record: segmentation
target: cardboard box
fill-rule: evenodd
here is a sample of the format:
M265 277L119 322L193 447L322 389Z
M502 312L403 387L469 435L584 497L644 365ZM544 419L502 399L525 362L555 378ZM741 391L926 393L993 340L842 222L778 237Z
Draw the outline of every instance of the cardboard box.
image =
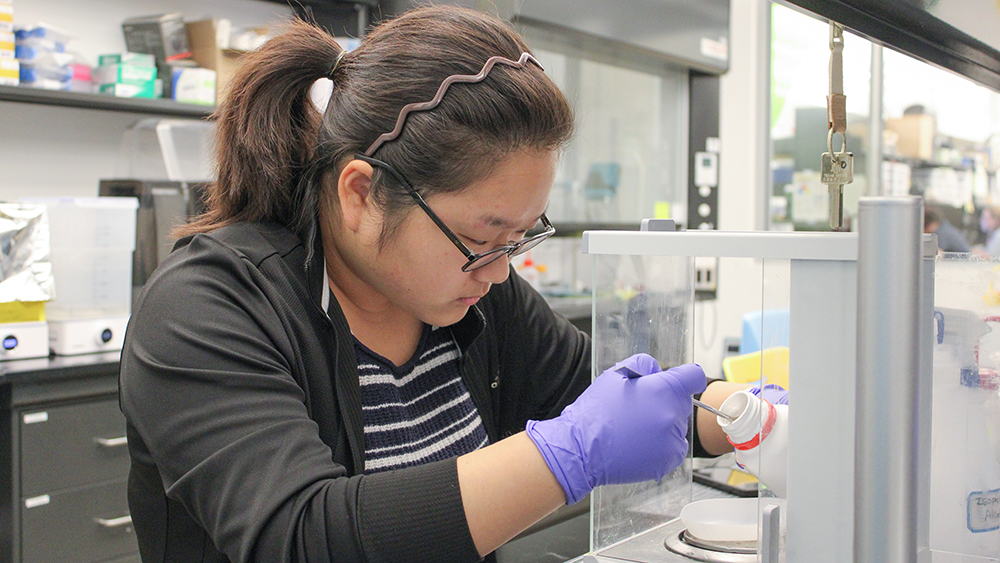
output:
M187 32L181 13L171 13L151 16L137 17L126 19L122 24L126 45L126 49L130 52L151 54L155 56L157 64L162 64L190 57L191 53Z
M936 129L935 119L933 115L925 114L914 114L912 115L905 115L899 118L892 118L885 121L885 129L898 134L898 139L896 144L899 155L905 157L928 160L933 158Z
M234 49L220 48L217 42L216 20L210 19L187 23L189 39L192 51L192 57L200 67L216 71L216 100L220 99L229 81L239 62L240 58L246 51Z

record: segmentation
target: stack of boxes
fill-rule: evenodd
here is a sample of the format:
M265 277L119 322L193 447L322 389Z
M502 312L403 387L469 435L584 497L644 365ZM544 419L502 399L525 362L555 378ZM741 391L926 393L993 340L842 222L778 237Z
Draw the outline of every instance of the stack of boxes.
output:
M216 104L217 72L212 68L202 68L192 56L187 27L181 14L175 13L129 18L122 23L127 52L101 56L97 67L76 63L74 55L66 52L67 35L46 24L31 28L15 28L13 22L13 0L0 0L0 86L15 85L89 93L98 92L121 97L167 98L182 102L209 105Z
M70 38L64 33L50 26L41 25L31 28L16 28L14 32L15 38L15 54L20 66L20 85L53 90L69 90L73 72L71 65L74 59L73 55L66 53L66 44Z
M123 97L158 98L156 85L157 75L157 69L154 56L150 54L130 53L103 55L99 56L99 65L93 72L92 76L98 92Z
M193 60L187 28L180 13L128 18L122 24L127 50L136 53L145 53L153 56L162 86L162 96L182 102L212 105L215 101L216 75L214 70L199 68L197 63Z
M13 31L13 0L0 0L0 85L19 85L19 65L14 55L15 41Z

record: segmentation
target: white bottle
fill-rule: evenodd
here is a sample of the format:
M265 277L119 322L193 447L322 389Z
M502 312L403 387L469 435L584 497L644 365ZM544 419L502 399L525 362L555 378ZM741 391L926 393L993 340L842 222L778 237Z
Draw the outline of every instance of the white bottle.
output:
M529 254L523 262L521 266L517 268L518 274L523 278L537 291L541 291L541 274L544 267L535 263L531 258Z
M787 428L788 416L787 405L773 405L769 402L756 396L747 389L731 395L721 406L720 411L735 418L731 421L720 416L716 419L734 446L736 461L779 497L786 497L787 463Z

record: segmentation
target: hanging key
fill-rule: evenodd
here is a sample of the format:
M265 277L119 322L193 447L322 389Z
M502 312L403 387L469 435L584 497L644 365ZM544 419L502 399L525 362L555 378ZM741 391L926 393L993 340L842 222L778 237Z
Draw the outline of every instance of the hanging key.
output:
M838 230L843 227L843 186L853 181L853 153L843 151L838 153L826 152L822 154L821 171L821 183L829 187L829 222L831 229Z
M827 146L828 152L822 154L821 165L821 182L829 187L829 224L832 230L841 230L844 226L843 205L843 187L853 181L853 154L847 151L846 135L847 127L846 97L843 92L843 71L844 27L831 20L829 43L831 54L829 68L829 92L827 98L828 132ZM836 133L841 135L842 144L840 152L835 153L833 149L833 137Z

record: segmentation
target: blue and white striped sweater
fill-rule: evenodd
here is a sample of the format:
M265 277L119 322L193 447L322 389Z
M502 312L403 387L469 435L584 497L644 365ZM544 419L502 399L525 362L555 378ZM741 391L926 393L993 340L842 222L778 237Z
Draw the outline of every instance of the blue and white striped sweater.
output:
M409 362L399 367L356 341L365 437L365 472L370 473L418 465L462 455L487 445L488 439L480 417L460 377L459 365L460 351L452 337L450 330L425 326L417 351Z

